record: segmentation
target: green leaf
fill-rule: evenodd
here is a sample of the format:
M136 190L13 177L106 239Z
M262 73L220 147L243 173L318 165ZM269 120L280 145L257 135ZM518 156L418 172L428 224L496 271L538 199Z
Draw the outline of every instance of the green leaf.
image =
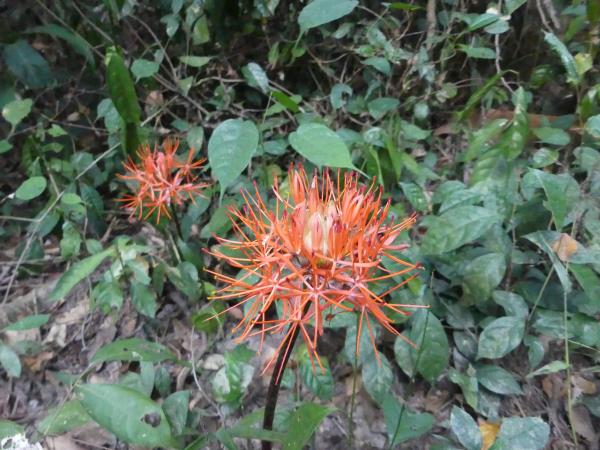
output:
M9 377L19 377L21 373L21 364L18 356L13 349L6 345L0 343L0 365L4 368L6 372Z
M299 102L293 99L298 96L293 96L293 98L279 91L272 91L272 95L275 100L286 108L290 111L297 114L300 110L298 103Z
M168 419L171 426L172 433L175 435L179 435L183 433L187 421L190 396L190 391L185 390L183 391L179 391L172 394L166 398L162 406L166 416Z
M3 331L18 331L27 330L31 329L38 328L47 323L50 317L50 314L41 314L37 315L31 315L24 318L5 327Z
M389 97L383 97L371 101L367 104L368 110L370 115L376 120L383 118L388 112L391 112L397 109L400 103L398 99Z
M482 435L478 426L474 419L462 409L456 406L452 407L450 419L450 424L452 431L462 445L468 450L480 450L483 442Z
M6 121L10 123L14 129L24 118L28 116L31 110L33 103L32 99L25 99L23 100L15 100L5 105L2 109L2 115Z
M478 365L476 368L476 374L478 382L491 392L504 395L519 395L523 393L519 385L512 374L499 366L487 365Z
M410 352L413 364L418 372L428 381L433 383L438 376L440 376L447 366L449 358L449 345L445 331L439 319L431 312L427 310L416 310L411 318L411 324L410 339L418 348L411 348Z
M213 132L208 143L208 157L212 172L213 177L219 181L221 189L221 198L226 188L231 185L247 166L253 154L257 147L259 139L259 133L254 123L250 121L244 121L241 119L228 119L221 123Z
M503 357L518 346L521 342L524 333L525 323L523 318L512 316L497 318L487 325L483 330L480 336L479 341L477 359L486 358L495 359Z
M332 87L329 98L332 106L336 110L342 108L346 103L346 99L344 99L343 94L345 94L348 96L352 96L353 92L352 88L348 84L338 83Z
M500 217L494 210L473 206L461 206L454 209L448 210L438 217L433 217L426 234L423 239L421 250L425 255L440 254L451 251L475 240L484 234L496 223L500 222Z
M320 405L313 403L303 403L295 410L287 421L289 427L282 443L282 450L302 450L325 417L335 411L335 408Z
M548 230L544 231L537 231L524 236L527 239L532 242L545 252L549 257L564 290L568 293L570 293L572 289L572 284L567 270L558 257L552 246L560 237L560 233Z
M585 133L591 137L596 140L600 140L600 114L598 114L588 118L584 127Z
M301 34L308 30L336 20L352 12L354 8L358 5L358 1L354 0L314 0L303 8L298 18L298 23L300 27Z
M292 132L289 136L289 141L291 146L299 153L311 162L318 166L324 166L355 169L352 163L350 153L345 143L337 134L324 125L314 123L302 124L295 132Z
M541 375L545 375L558 372L569 369L569 365L564 361L555 360L549 363L528 374L526 378L532 378Z
M394 446L406 441L420 437L429 431L433 427L435 420L433 415L426 413L417 413L410 410L403 405L392 395L388 395L382 401L381 406L384 416L390 446Z
M244 77L250 86L258 89L262 92L266 94L269 90L269 81L267 75L263 69L258 63L251 62L242 68L242 73Z
M390 364L384 354L379 353L377 358L374 354L366 360L364 362L362 368L362 379L365 389L374 400L378 403L383 402L384 398L389 394L393 380L393 373Z
M579 84L581 80L576 68L575 60L563 42L554 34L550 32L544 32L544 41L558 54L567 73L567 81L575 85Z
M551 145L562 146L569 144L570 140L570 135L562 129L547 127L533 128L532 131L541 142Z
M190 149L199 150L203 147L202 146L204 139L204 130L200 125L195 127L191 127L188 131L186 140Z
M73 33L66 28L56 24L48 24L40 26L32 27L27 30L27 33L44 33L61 39L68 43L73 49L76 52L83 56L93 70L95 67L95 61L91 46L88 43L84 38L77 34Z
M111 99L119 114L126 123L138 124L141 117L141 110L138 100L133 81L121 55L113 48L108 50L106 56L106 80ZM134 149L127 149L130 154Z
M48 86L53 82L54 77L47 62L38 51L29 45L26 41L21 39L12 44L4 45L4 60L10 72L18 79L32 89L40 89Z
M161 407L147 397L135 390L114 384L88 384L77 387L77 391L82 397L81 403L89 415L101 426L115 435L120 439L130 444L153 448L160 447L173 447L173 441L168 421Z
M484 47L474 47L467 45L459 44L458 49L463 52L468 56L472 58L483 59L495 59L497 53L492 49Z
M477 411L479 394L478 382L475 376L470 375L472 369L470 366L467 373L461 373L454 369L450 369L448 374L451 381L460 386L464 397L468 405L469 405Z
M179 58L182 63L187 65L191 67L199 68L202 67L208 63L212 58L213 57L205 56L183 56Z
M176 357L168 348L161 344L137 338L130 338L128 339L121 339L108 344L102 347L94 354L90 360L90 364L102 363L108 361L142 361L156 363L168 360L176 360Z
M504 308L506 315L519 317L524 318L528 317L529 311L527 304L523 298L519 295L511 292L505 291L493 291L493 299L496 303Z
M481 303L487 300L490 296L495 288L499 285L503 278L507 267L505 258L503 254L495 253L490 253L475 258L466 265L463 274L463 293L465 297L475 303Z
M114 247L109 247L108 249L86 258L72 265L61 277L58 281L54 289L48 298L48 301L54 302L63 298L70 292L72 288L85 278L92 274L97 267L109 256L115 257L116 253Z
M526 3L527 3L527 0L507 0L505 4L506 12L506 14L510 15L519 8Z
M136 309L139 313L151 318L155 317L157 307L156 294L147 286L141 283L132 280L131 285L131 300Z
M79 400L70 400L60 406L50 409L45 418L36 424L36 428L42 435L58 435L63 434L72 430L83 426L92 420L85 410Z
M555 223L556 229L559 230L565 225L566 218L577 202L579 198L579 186L574 178L567 173L560 174L556 175L535 169L530 169L523 179L523 184L538 185L542 187L546 195L547 201L544 202L544 206L552 213Z
M12 145L8 140L4 139L0 140L0 154L8 152L13 146Z
M61 252L61 256L66 260L70 259L79 255L80 248L81 244L81 235L73 225L70 221L64 221L62 228L63 236L59 244Z
M225 316L221 313L226 309L222 302L216 301L211 302L200 310L194 313L191 319L194 329L208 333L216 333L221 328L225 321Z
M529 367L533 368L540 364L543 359L545 353L545 349L543 344L541 340L537 337L531 336L533 335L529 335L524 337L524 343L528 348L528 355Z
M26 433L24 427L16 423L6 420L0 420L0 440L20 434Z
M508 418L503 420L495 442L492 448L494 450L509 450L513 449L526 450L541 450L545 448L549 438L550 432L550 428L542 419L535 417L529 417L525 418Z
M135 59L131 66L131 71L136 78L136 82L142 78L146 78L151 77L159 71L160 65L159 63L154 61L143 59Z
M211 380L211 386L215 395L215 399L221 403L226 403L232 406L237 407L250 383L254 372L254 366L247 364L255 353L244 345L238 345L235 349L224 354L225 361L225 365L219 369Z
M323 357L320 358L324 369L322 369L310 359L306 346L300 348L299 359L300 376L304 385L321 400L329 400L333 396L334 388L334 382L327 359Z
M15 194L16 198L20 200L27 201L37 197L45 191L47 184L47 182L45 178L41 176L35 176L25 181L20 185Z

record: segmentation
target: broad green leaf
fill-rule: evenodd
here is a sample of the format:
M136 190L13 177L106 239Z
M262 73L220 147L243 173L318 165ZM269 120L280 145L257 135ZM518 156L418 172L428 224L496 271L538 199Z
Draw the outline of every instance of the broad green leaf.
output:
M399 403L394 395L387 395L380 405L383 412L390 446L394 446L407 441L420 437L429 431L433 426L435 421L434 416L428 413L419 413L411 411L404 405Z
M197 126L189 129L187 133L187 138L186 138L188 145L191 149L198 150L202 149L202 145L204 140L204 130L201 126Z
M519 317L524 318L528 317L529 311L527 304L523 298L518 294L506 291L493 291L493 299L496 303L504 308L506 315Z
M532 378L541 375L545 375L558 372L565 370L569 368L569 364L563 361L556 360L549 363L528 374L526 378Z
M422 253L428 255L436 255L451 251L475 240L480 237L485 233L496 223L500 221L500 216L494 211L482 207L470 206L461 206L454 209L448 210L438 217L433 217L429 225L427 232L422 241Z
M75 263L60 277L54 289L49 296L48 301L54 302L63 298L70 292L72 288L85 278L92 274L97 267L109 256L115 257L116 252L113 247L109 247L109 248Z
M151 318L155 317L157 307L156 294L148 286L136 281L132 281L130 290L132 303L139 313Z
M561 129L548 127L533 128L532 131L539 140L543 143L551 145L562 146L569 144L570 140L570 135L565 131Z
M9 377L16 377L18 378L21 374L21 363L18 356L12 348L4 344L0 343L0 364L4 369Z
M459 44L458 49L463 52L468 56L472 58L483 59L495 59L497 53L492 49L485 47L474 47L467 45Z
M82 396L81 403L91 418L101 426L129 444L152 448L161 447L173 448L173 441L168 421L161 407L152 400L133 389L113 384L85 384L77 388L77 392Z
M62 230L63 236L59 244L61 252L61 256L66 260L71 259L79 255L80 248L81 244L81 236L79 232L71 222L67 221L63 222Z
M555 223L556 229L559 230L564 226L567 216L575 205L579 198L579 186L573 177L566 173L556 175L535 169L530 169L523 179L523 184L531 186L537 185L543 188L547 199L543 205L552 213Z
M294 132L289 135L289 141L291 146L299 153L311 162L318 166L326 166L338 168L347 168L354 169L349 150L341 138L334 132L325 125L312 123L302 125Z
M365 65L371 66L377 70L385 75L391 75L391 65L387 58L375 56L366 59L361 62Z
M242 73L244 77L250 86L259 89L261 92L266 93L269 91L269 81L267 75L263 69L258 63L251 62L242 68Z
M225 365L219 369L211 380L211 385L216 400L221 403L225 403L233 407L237 407L251 382L255 367L247 363L256 354L244 345L238 345L235 349L224 354L225 361Z
M295 410L287 421L288 425L288 429L282 444L282 450L302 450L325 417L335 411L335 409L327 406L320 405L313 403L303 403Z
M141 117L141 111L134 85L129 72L121 55L114 49L108 49L106 56L106 80L111 99L121 118L127 123L138 124ZM134 150L128 149L129 153Z
M400 103L398 99L389 97L383 97L371 101L367 104L368 110L370 115L376 120L383 118L388 112L391 112L397 109Z
M582 312L591 316L597 315L600 310L600 279L596 273L588 266L580 264L569 264L568 268L575 277L580 286L582 287L585 293L585 301L577 305L578 309Z
M183 56L179 58L182 63L192 67L198 68L202 67L208 63L211 59L213 57L203 56Z
M28 116L31 110L33 103L32 99L25 99L23 100L15 100L9 103L2 108L2 115L5 120L10 123L14 129L24 118Z
M68 43L73 49L76 52L83 56L93 70L95 67L95 61L91 46L83 37L70 31L66 28L56 24L45 24L47 25L38 26L27 29L27 33L44 33L61 39Z
M474 419L462 409L456 406L453 406L450 417L450 424L452 431L462 445L468 450L480 450L482 446L482 435L478 426Z
M483 330L480 336L479 341L477 359L485 358L496 359L504 356L514 349L520 344L524 334L525 322L523 318L512 316L507 316L496 319L487 325Z
M358 5L358 1L354 0L313 0L302 9L298 18L298 23L302 32L325 24L336 20L350 13Z
M40 327L48 322L50 315L48 314L39 314L37 315L31 315L9 325L5 327L3 331L18 331L31 329Z
M503 254L495 253L490 253L475 258L466 265L463 274L463 295L473 303L482 303L488 299L495 288L499 285L503 278L507 267L505 258Z
M92 420L81 404L80 400L71 400L66 402L62 405L49 410L45 418L36 424L36 428L42 435L60 435L77 428L81 427Z
M146 78L151 77L159 71L160 65L159 63L154 61L143 59L135 59L131 66L131 71L136 78L136 82L142 78Z
M225 321L225 317L222 313L225 309L224 303L217 301L213 301L192 315L191 321L194 329L207 333L216 333L223 325Z
M504 395L519 395L523 393L519 385L512 374L499 366L489 365L479 365L475 368L477 372L476 376L479 383L492 392Z
M299 113L300 109L298 104L301 99L297 100L295 95L291 97L279 91L272 91L272 95L275 100L286 108L290 111L294 113Z
M440 376L447 366L449 358L449 347L447 337L444 328L440 321L432 312L424 310L418 310L413 313L411 323L410 340L416 345L416 349L411 348L412 361L417 371L427 380L433 383L438 376Z
M567 74L567 81L575 85L579 84L581 80L576 68L575 60L563 42L554 34L550 32L544 32L544 40L559 56Z
M20 434L26 433L24 427L16 423L6 420L0 420L0 440Z
M241 119L228 119L220 124L213 132L208 143L208 157L212 172L213 177L219 181L222 197L227 187L231 185L247 166L253 154L257 147L259 139L259 133L254 123L250 121L245 121Z
M10 150L13 146L12 145L8 140L4 139L3 139L1 140L0 141L0 154L5 153Z
M156 363L168 360L176 360L175 356L168 348L161 344L137 338L129 338L127 339L121 339L108 344L102 347L94 354L90 360L90 364L100 363L108 361L142 361Z
M31 200L37 197L43 193L47 185L47 181L44 177L40 176L35 176L25 181L20 185L15 194L16 198L20 200L26 201Z
M508 0L505 2L506 14L510 15L519 8L526 3L527 3L527 0Z
M509 160L514 160L522 153L526 146L529 135L529 121L527 113L528 98L524 89L520 86L513 95L514 115L512 122L510 126L503 135L499 145L503 155Z
M28 44L27 41L20 39L13 43L4 45L4 62L11 73L18 79L32 89L40 89L48 86L53 82L54 77L47 62L40 53Z
M393 373L390 365L384 354L379 353L377 358L374 354L363 363L362 370L362 379L365 389L374 400L379 403L383 402L384 398L389 394L393 380Z
M411 205L415 210L422 212L428 210L428 201L423 191L423 189L414 183L405 183L401 182L400 185L404 194Z
M468 405L469 405L476 410L478 409L479 395L479 388L477 378L473 375L471 375L472 368L470 366L467 373L461 373L454 369L450 369L448 373L449 379L454 383L460 386L464 397Z
M352 88L349 85L341 83L336 83L332 88L329 96L332 107L336 110L342 108L346 103L346 99L342 96L345 94L348 96L352 96L353 92Z
M598 114L588 118L584 127L585 133L591 137L596 140L600 140L600 114Z
M320 357L323 368L322 370L318 364L311 360L305 346L300 348L299 356L300 376L304 385L321 400L328 400L333 396L334 388L334 382L327 359Z
M182 391L179 391L172 394L166 398L162 406L165 414L171 426L172 434L179 435L183 432L187 422L189 406L190 394L190 390L186 390Z
M541 340L537 337L529 335L524 337L524 343L528 349L528 359L530 368L533 368L539 365L543 359L545 353L545 349L543 344Z
M511 450L515 449L524 450L541 450L545 448L549 438L550 432L550 428L542 419L535 417L527 417L525 418L508 418L503 420L501 426L500 430L492 449L495 450Z

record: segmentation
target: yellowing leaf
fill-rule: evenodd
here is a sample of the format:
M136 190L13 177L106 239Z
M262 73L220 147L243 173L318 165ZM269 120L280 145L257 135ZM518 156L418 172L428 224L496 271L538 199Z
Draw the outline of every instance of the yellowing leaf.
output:
M578 246L578 242L565 233L561 233L559 237L553 242L552 246L552 250L556 253L560 260L564 262L569 260L574 253L577 252Z
M481 421L479 427L483 440L481 450L488 450L494 443L500 429L500 423L496 423Z

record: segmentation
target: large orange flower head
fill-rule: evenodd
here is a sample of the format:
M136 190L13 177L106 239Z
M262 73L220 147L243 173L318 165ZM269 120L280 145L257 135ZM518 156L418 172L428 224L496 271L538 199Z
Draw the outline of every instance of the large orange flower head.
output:
M161 148L157 146L152 150L148 144L141 145L137 152L139 162L135 162L131 159L123 165L126 171L125 175L118 174L118 177L124 180L133 181L135 185L134 193L117 200L125 203L124 207L130 210L133 217L137 213L139 219L147 218L157 211L157 224L163 216L171 217L170 208L174 205L182 205L185 199L194 202L194 195L201 193L208 183L198 182L198 177L193 173L204 165L205 159L193 161L194 150L190 149L186 158L179 158L176 154L180 142L175 139L166 139Z
M244 317L236 327L240 340L256 334L281 333L285 335L267 368L273 363L278 353L290 351L295 331L302 336L312 360L321 365L317 351L317 337L323 334L324 320L331 314L346 311L359 313L358 337L365 327L375 345L372 320L377 322L392 333L399 335L387 313L393 311L402 315L408 315L404 308L416 305L401 305L386 302L388 295L417 275L411 273L420 266L399 259L394 253L408 247L395 242L401 232L415 223L415 215L398 222L387 220L391 202L382 200L382 191L372 183L369 187L359 184L356 172L343 175L338 171L335 181L326 170L320 180L316 174L310 179L303 169L292 167L289 172L289 193L283 196L276 179L274 183L275 207L269 210L256 188L255 196L242 192L245 204L242 209L232 208L229 213L239 240L217 238L221 245L210 254L242 270L237 278L215 272L214 276L225 285L214 298L223 300L241 298L237 305L245 305ZM373 284L379 281L404 276L404 281L379 294L374 292ZM387 270L381 262L384 257L400 265L402 270L394 272ZM278 316L271 310L273 305L280 307Z

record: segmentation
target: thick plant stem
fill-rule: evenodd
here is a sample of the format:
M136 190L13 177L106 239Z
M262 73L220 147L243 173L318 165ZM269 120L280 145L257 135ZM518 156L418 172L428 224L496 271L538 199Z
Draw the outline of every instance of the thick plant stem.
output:
M282 378L293 349L296 340L299 333L299 326L296 326L293 330L288 339L287 347L287 351L280 351L274 366L267 393L263 424L263 429L268 430L272 430L275 415L275 411ZM272 442L267 440L262 440L262 450L272 450Z

